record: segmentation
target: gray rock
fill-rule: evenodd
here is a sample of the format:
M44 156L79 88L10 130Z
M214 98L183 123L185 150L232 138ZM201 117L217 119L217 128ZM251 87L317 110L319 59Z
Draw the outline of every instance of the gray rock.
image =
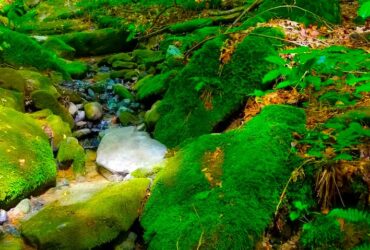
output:
M73 136L77 138L80 138L89 134L93 131L90 130L92 129L86 128L78 130L77 130L73 132Z
M76 123L77 123L84 120L86 116L85 111L78 111L76 117L74 119Z
M161 163L163 160L167 149L163 144L151 138L148 133L139 131L134 127L125 127L123 128L114 128L106 130L97 151L97 163L108 170L113 173L130 173L138 169L149 169L154 166Z
M2 224L8 220L7 213L5 210L1 209L0 210L0 224Z
M87 119L95 121L101 119L103 115L103 109L101 104L97 102L91 102L86 104L85 103L84 108Z
M68 110L69 112L72 116L76 114L78 110L77 106L73 103L71 102L70 101Z
M19 214L26 214L30 212L31 210L31 201L28 199L23 199L22 201L18 203L18 205L14 208L13 212Z

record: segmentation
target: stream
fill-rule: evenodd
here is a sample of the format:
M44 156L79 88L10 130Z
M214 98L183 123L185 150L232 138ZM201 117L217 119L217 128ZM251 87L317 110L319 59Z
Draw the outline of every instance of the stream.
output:
M131 90L138 78L136 76L128 79L104 77L104 80L97 80L101 75L105 76L113 70L106 65L99 66L93 63L96 59L91 59L90 66L91 70L84 79L76 79L62 82L59 87L59 91L70 95L63 96L63 103L74 119L73 137L77 138L80 144L84 149L86 154L85 171L84 175L74 173L68 161L66 165L58 162L58 171L55 185L46 190L38 196L32 196L23 200L16 206L6 211L1 209L0 216L0 230L5 236L0 245L0 249L34 249L22 241L20 230L21 221L29 219L50 203L56 203L60 206L66 206L87 201L95 194L113 183L124 181L132 178L131 173L138 169L146 169L150 172L150 168L163 162L167 150L165 146L151 138L149 133L145 131L146 127L143 117L147 107L136 101L132 91L126 91L121 95L117 90L123 87L127 90ZM108 249L133 249L142 245L140 232L140 228L134 224L132 232L127 232L123 237L123 241L105 245L101 248ZM91 111L87 109L86 105L92 105ZM33 111L31 106L26 108Z

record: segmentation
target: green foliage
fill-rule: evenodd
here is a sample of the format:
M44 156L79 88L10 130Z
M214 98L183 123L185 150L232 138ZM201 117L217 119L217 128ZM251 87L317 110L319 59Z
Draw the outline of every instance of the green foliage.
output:
M313 221L304 225L301 240L303 246L308 249L353 249L355 246L360 248L369 244L370 238L368 234L370 227L370 221L369 212L361 211L354 209L334 209L327 216L320 215Z
M201 249L254 249L255 244L259 241L265 228L269 225L273 213L279 200L280 194L294 166L289 160L289 151L292 131L303 132L305 120L303 111L293 107L285 106L268 106L263 109L262 113L247 123L246 127L221 134L213 134L201 136L183 147L159 174L154 184L150 198L146 205L141 222L146 231L144 236L149 244L149 249L192 249L197 247Z
M360 2L360 8L358 10L358 14L361 18L365 20L369 17L370 17L370 1L368 0L363 0L358 2Z
M111 185L94 195L86 201L64 206L58 205L58 202L52 203L46 207L30 219L22 223L21 227L22 235L37 248L46 249L92 249L113 240L121 233L129 230L131 226L137 218L150 181L146 178L144 179L135 179L117 184Z
M260 82L264 74L274 66L262 59L269 55L276 55L275 47L281 44L274 39L254 36L248 36L239 44L230 62L224 66L222 72L220 69L219 54L215 51L219 51L226 37L220 36L204 44L202 48L195 52L189 63L185 67L171 82L159 109L161 117L155 128L154 136L168 146L172 147L177 145L188 138L193 138L210 132L221 122L243 105L243 102L254 89L261 87ZM275 29L261 28L254 32L272 36L279 36L282 34Z
M254 16L267 20L271 18L286 18L307 24L314 23L318 23L322 24L324 22L339 23L341 14L340 13L340 6L338 0L330 0L332 1L322 0L313 1L307 0L264 0L256 11Z
M305 88L311 85L317 90L319 90L324 86L334 85L336 83L331 76L346 77L346 83L351 86L359 87L363 83L370 81L370 73L365 73L370 70L370 57L365 51L346 48L344 47L333 46L323 49L310 49L306 47L302 47L297 49L281 51L282 54L295 54L292 60L287 59L285 60L279 57L267 57L266 61L276 64L279 67L269 72L264 76L263 83L268 83L276 79L284 79L277 84L276 88L284 88L289 86ZM296 65L293 67L288 67L288 65ZM354 73L356 72L365 72L363 73Z
M0 107L0 163L0 176L5 178L0 178L0 208L6 208L15 204L39 188L50 184L55 180L56 172L56 168L51 148L49 144L48 139L36 122L31 118L10 108Z

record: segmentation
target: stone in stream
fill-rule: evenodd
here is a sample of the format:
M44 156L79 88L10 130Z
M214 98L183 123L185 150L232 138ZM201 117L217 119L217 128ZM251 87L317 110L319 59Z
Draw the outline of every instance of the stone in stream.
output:
M8 218L7 216L7 212L5 210L1 209L0 210L0 224L2 224L6 222L7 222Z
M34 216L21 224L21 233L31 244L39 249L92 249L103 244L111 241L124 232L128 231L139 215L141 210L143 201L147 194L147 189L151 181L145 178L140 178L116 184L111 184L85 201L72 204L61 204L57 201L48 205Z
M91 102L86 104L85 103L84 108L87 119L94 121L97 120L101 119L103 115L103 109L101 104L97 102Z
M106 130L97 151L97 164L109 170L110 172L115 173L127 174L139 169L148 169L162 162L164 158L167 149L163 144L151 138L147 132L138 131L135 127L131 127L115 128Z

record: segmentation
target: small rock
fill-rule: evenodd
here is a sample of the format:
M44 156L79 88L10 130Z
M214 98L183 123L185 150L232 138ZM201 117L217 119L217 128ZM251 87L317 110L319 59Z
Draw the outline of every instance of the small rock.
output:
M2 224L8 220L7 213L5 210L1 209L0 212L0 224Z
M18 203L18 205L14 208L13 212L17 214L26 214L30 212L31 208L31 201L28 199L23 199L22 201Z
M73 137L80 138L89 134L93 131L92 130L88 128L84 128L84 129L77 130L73 132Z
M74 119L76 123L77 123L84 120L86 115L85 112L86 111L78 111L76 117Z
M78 123L77 121L75 125L78 127L82 127L87 125L87 122L85 121L79 121Z
M71 102L70 101L68 110L69 112L72 116L76 114L78 110L77 106L73 103Z

